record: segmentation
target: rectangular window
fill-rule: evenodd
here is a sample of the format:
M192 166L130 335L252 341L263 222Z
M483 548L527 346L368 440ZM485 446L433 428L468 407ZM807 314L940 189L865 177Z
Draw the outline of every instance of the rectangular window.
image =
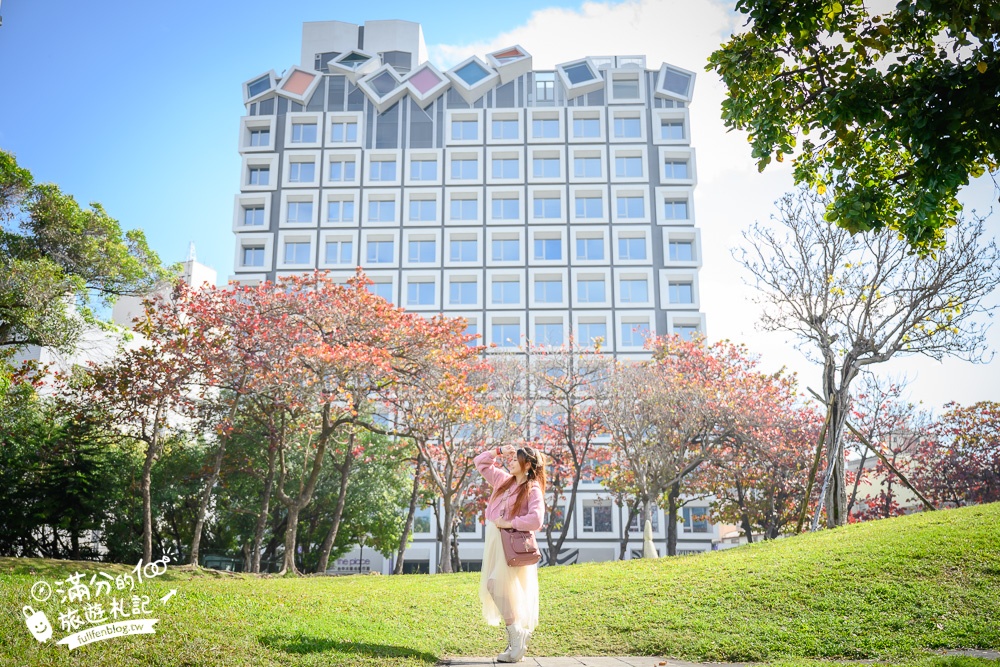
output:
M666 160L664 163L664 179L688 179L688 163L684 160Z
M535 238L534 243L534 260L562 260L561 252L562 246L560 239Z
M456 280L452 279L449 285L449 303L455 305L472 305L476 303L477 291L477 282L469 280Z
M558 178L560 175L560 160L557 158L534 158L532 162L533 178Z
M578 298L581 303L600 303L606 301L605 282L603 279L582 279L578 281Z
M520 342L520 326L516 323L495 323L492 327L492 342L501 347L517 347Z
M536 323L535 328L535 343L538 344L552 346L559 346L564 344L564 336L563 325L559 323Z
M519 200L516 198L506 198L494 197L492 201L492 218L498 220L515 220L519 218Z
M605 323L601 322L599 323L580 323L578 333L578 343L588 347L594 345L599 338L602 343L607 343L607 327Z
M410 281L407 286L407 303L410 305L433 305L435 300L434 297L434 291L435 284L432 282L422 282Z
M310 242L285 242L285 251L284 262L287 264L305 264L309 263L310 247Z
M595 138L600 137L600 123L598 118L575 118L573 122L573 136L576 138Z
M431 263L436 261L436 245L434 240L411 240L408 245L408 261L416 263Z
M369 286L369 291L373 294L382 298L391 303L393 300L393 286L391 282L375 282Z
M598 219L603 217L602 197L585 196L575 198L576 217L582 219Z
M614 136L617 138L641 138L641 132L640 119L637 117L623 117L619 116L614 119Z
M677 335L684 340L691 340L699 333L699 329L697 325L674 325L673 329L673 333Z
M636 533L642 533L644 530L644 526L640 526L640 522L642 521L642 510L640 505L639 510L629 525L629 532ZM655 507L651 507L650 514L650 519L651 527L654 532L659 530L658 523L659 512Z
M409 219L412 221L432 221L436 220L436 200L425 200L411 199L409 210Z
M411 180L416 181L433 181L437 179L437 160L415 160L411 162Z
M253 207L244 207L244 226L264 226L264 206L255 206Z
M644 207L644 198L641 196L619 196L617 199L617 214L619 218L629 219L632 218L642 218L645 216Z
M492 121L492 138L496 140L514 140L518 139L518 121L515 119L498 119Z
M666 140L684 140L684 124L682 120L672 119L661 120L661 139Z
M596 238L578 237L576 244L577 259L582 260L589 260L591 261L604 259L604 244L602 238Z
M611 532L613 529L612 514L612 508L610 504L604 505L596 505L587 503L583 506L583 532Z
M292 161L289 166L289 182L297 183L312 182L315 177L315 164L312 162L296 162Z
M353 143L357 141L357 134L358 124L355 122L333 122L331 126L331 141L334 143Z
M628 156L626 157L616 157L615 162L615 172L617 177L643 177L642 161L641 157L635 156Z
M346 240L338 241L327 241L325 245L325 262L328 264L350 264L352 260L353 245L352 241Z
M560 136L558 119L554 118L550 119L543 118L532 120L532 132L534 138L557 138Z
M369 200L368 217L369 221L378 222L391 222L395 221L395 200Z
M450 261L457 262L472 262L477 260L477 241L472 239L453 239L450 243Z
M291 143L315 143L317 140L317 125L314 123L292 123L292 132Z
M354 161L330 161L329 180L332 182L349 182L355 180L356 170L356 165Z
M367 244L367 255L366 259L368 263L393 263L393 241L389 240L381 241L369 241Z
M601 159L598 157L578 157L574 159L574 176L578 178L601 178Z
M453 159L451 163L451 179L473 180L477 178L478 174L478 162L476 158L470 159Z
M561 210L560 199L556 197L546 197L536 196L533 201L534 218L561 218Z
M664 219L671 220L684 220L688 219L688 207L687 200L665 200L664 205Z
M492 299L495 304L518 304L520 300L519 280L497 280L492 283Z
M264 264L264 246L246 246L243 248L242 265L246 267L262 267Z
M554 101L554 72L539 72L534 74L535 94L535 102L541 102Z
M619 341L622 346L637 347L643 347L650 334L648 323L642 322L623 322L621 326L621 333Z
M249 185L269 185L269 167L251 167L249 170Z
M693 261L693 243L690 241L669 241L669 259L672 261Z
M560 303L563 297L562 280L558 279L546 279L544 280L536 280L534 294L534 298L537 303Z
M492 243L492 260L497 261L514 262L519 261L519 249L520 245L518 239L494 239Z
M693 304L693 284L690 282L669 282L669 299L670 303L679 304Z
M454 120L452 123L452 131L451 138L454 140L476 140L478 137L478 120Z
M294 223L308 223L312 222L313 206L312 202L298 202L292 201L287 203L287 222Z
M516 158L494 158L492 161L492 177L496 179L516 179L519 175L519 160Z
M623 260L646 260L647 258L645 237L619 237L619 257Z
M614 77L612 80L612 94L614 98L618 100L635 99L639 99L639 82L637 78L622 78Z
M478 216L478 205L476 199L452 199L450 206L450 216L452 220L476 220Z
M328 202L328 211L327 222L354 222L354 217L355 205L353 201L348 201L332 200Z
M648 301L648 283L646 279L627 279L620 282L621 301L624 303L644 303Z
M269 129L252 129L250 132L250 147L260 147L269 146L270 142L270 133Z
M705 533L709 532L708 512L707 508L687 507L682 507L683 513L684 525L683 532Z
M374 182L385 181L394 181L396 178L396 162L393 160L375 160L370 163L370 180Z

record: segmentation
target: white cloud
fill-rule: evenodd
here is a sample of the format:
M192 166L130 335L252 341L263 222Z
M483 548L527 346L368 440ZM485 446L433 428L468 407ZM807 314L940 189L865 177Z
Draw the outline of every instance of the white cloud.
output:
M702 311L706 313L710 338L740 340L762 355L763 364L773 369L785 365L798 373L803 384L816 384L819 372L792 348L792 338L784 333L766 334L755 330L759 311L752 301L755 292L743 283L744 274L729 250L744 242L740 232L756 220L767 221L774 209L773 202L793 187L789 163L771 165L760 175L750 155L745 132L727 132L720 116L725 87L716 75L704 69L710 53L742 27L742 19L732 12L729 0L639 0L616 3L585 2L579 9L547 8L533 12L526 23L489 41L467 44L431 44L429 50L431 61L444 70L467 58L518 44L530 52L537 70L586 56L621 55L646 55L649 69L666 62L697 73L691 112L692 146L696 149L698 184L694 191L697 226L702 230L704 264L700 275ZM907 372L913 379L913 398L937 407L952 399L965 403L997 397L996 363L989 367L975 366L956 360L941 364L930 360L909 359L889 364L893 373ZM967 200L981 210L988 209L987 188L974 188ZM990 336L994 349L1000 344L1000 330ZM995 234L998 224L994 218L990 230Z

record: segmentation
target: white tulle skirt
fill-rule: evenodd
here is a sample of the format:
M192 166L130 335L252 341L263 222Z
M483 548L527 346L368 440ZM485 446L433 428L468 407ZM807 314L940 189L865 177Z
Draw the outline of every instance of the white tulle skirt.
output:
M487 521L485 528L485 546L481 571L480 594L484 617L491 626L515 622L528 631L533 631L538 623L538 593L537 564L517 567L511 567L507 565L499 530L493 522Z

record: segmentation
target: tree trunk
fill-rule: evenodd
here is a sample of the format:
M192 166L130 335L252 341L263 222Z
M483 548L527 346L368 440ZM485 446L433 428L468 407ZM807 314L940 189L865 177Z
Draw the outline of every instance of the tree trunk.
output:
M457 521L455 521L451 533L452 533L451 540L451 550L450 550L452 565L452 572L462 572L461 561L458 551L459 544L458 531L459 526Z
M454 521L454 512L452 506L452 499L450 495L443 498L444 510L444 519L442 528L440 532L442 542L439 563L439 573L453 573L451 554L451 546L452 524Z
M857 494L861 476L864 475L864 467L867 460L868 451L867 447L863 447L863 452L860 461L852 490L845 510L848 516L849 516L856 502Z
M354 441L353 433L349 439L345 456L343 463L337 468L341 475L337 501L332 519L332 525L322 545L317 568L317 573L325 573L328 567L329 557L339 529L346 501L349 476L352 469L354 457L353 453Z
M152 523L151 500L151 469L156 457L157 447L155 438L148 444L141 477L141 490L143 505L143 562L148 563L152 561Z
M298 520L300 508L297 503L292 503L287 507L288 515L286 521L284 552L284 559L279 574L283 574L289 572L296 574L301 574L296 565L295 560L295 552L297 541Z
M402 574L406 547L412 528L418 498L423 459L418 453L411 496L407 516L405 521L396 562L394 566L393 574Z
M261 504L255 528L254 537L251 550L250 572L259 574L261 561L261 547L269 513L269 503L272 492L277 454L277 446L269 446L268 457L268 469L263 490L261 496Z
M638 499L635 499L635 501L631 503L627 503L628 511L628 517L625 523L623 537L620 546L619 560L624 560L628 548L629 536L629 527L632 521L638 513Z
M677 556L677 520L678 510L677 499L680 494L680 482L675 482L670 487L668 494L667 538L667 556Z
M305 479L308 458L304 464L298 492L294 497L288 496L284 490L285 473L284 452L279 453L281 472L276 490L279 498L288 511L287 524L285 534L285 548L284 561L279 574L290 572L301 575L295 564L295 548L297 541L297 533L299 513L311 500L321 469L327 443L332 434L325 422L323 432L320 436L308 476Z
M738 474L734 476L734 482L737 494L737 503L739 508L741 525L745 535L746 535L748 544L753 544L752 523L746 505L746 501L745 492L742 485L740 476Z
M201 538L213 489L219 478L226 445L228 438L224 436L220 440L219 445L214 457L212 472L207 481L199 502L198 512L193 534L189 564L197 567L198 563Z

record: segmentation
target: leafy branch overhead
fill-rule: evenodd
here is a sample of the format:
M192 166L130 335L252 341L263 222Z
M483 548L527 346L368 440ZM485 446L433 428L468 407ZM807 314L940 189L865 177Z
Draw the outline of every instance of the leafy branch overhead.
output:
M780 0L738 0L735 8L748 19L747 30L736 35L710 56L708 68L717 72L729 90L722 114L727 127L747 131L758 169L792 156L795 181L824 193L831 185L838 195L827 206L826 219L853 233L892 229L921 255L945 246L945 231L958 223L957 191L971 179L996 170L1000 152L1000 5L991 0L905 0L886 13L871 12L862 0L791 2Z
M90 309L91 304L108 305L118 296L147 294L165 275L165 271L140 230L124 230L97 202L87 210L53 184L37 184L29 171L18 165L13 155L0 150L0 349L35 344L69 349L74 345L83 323L96 320Z

